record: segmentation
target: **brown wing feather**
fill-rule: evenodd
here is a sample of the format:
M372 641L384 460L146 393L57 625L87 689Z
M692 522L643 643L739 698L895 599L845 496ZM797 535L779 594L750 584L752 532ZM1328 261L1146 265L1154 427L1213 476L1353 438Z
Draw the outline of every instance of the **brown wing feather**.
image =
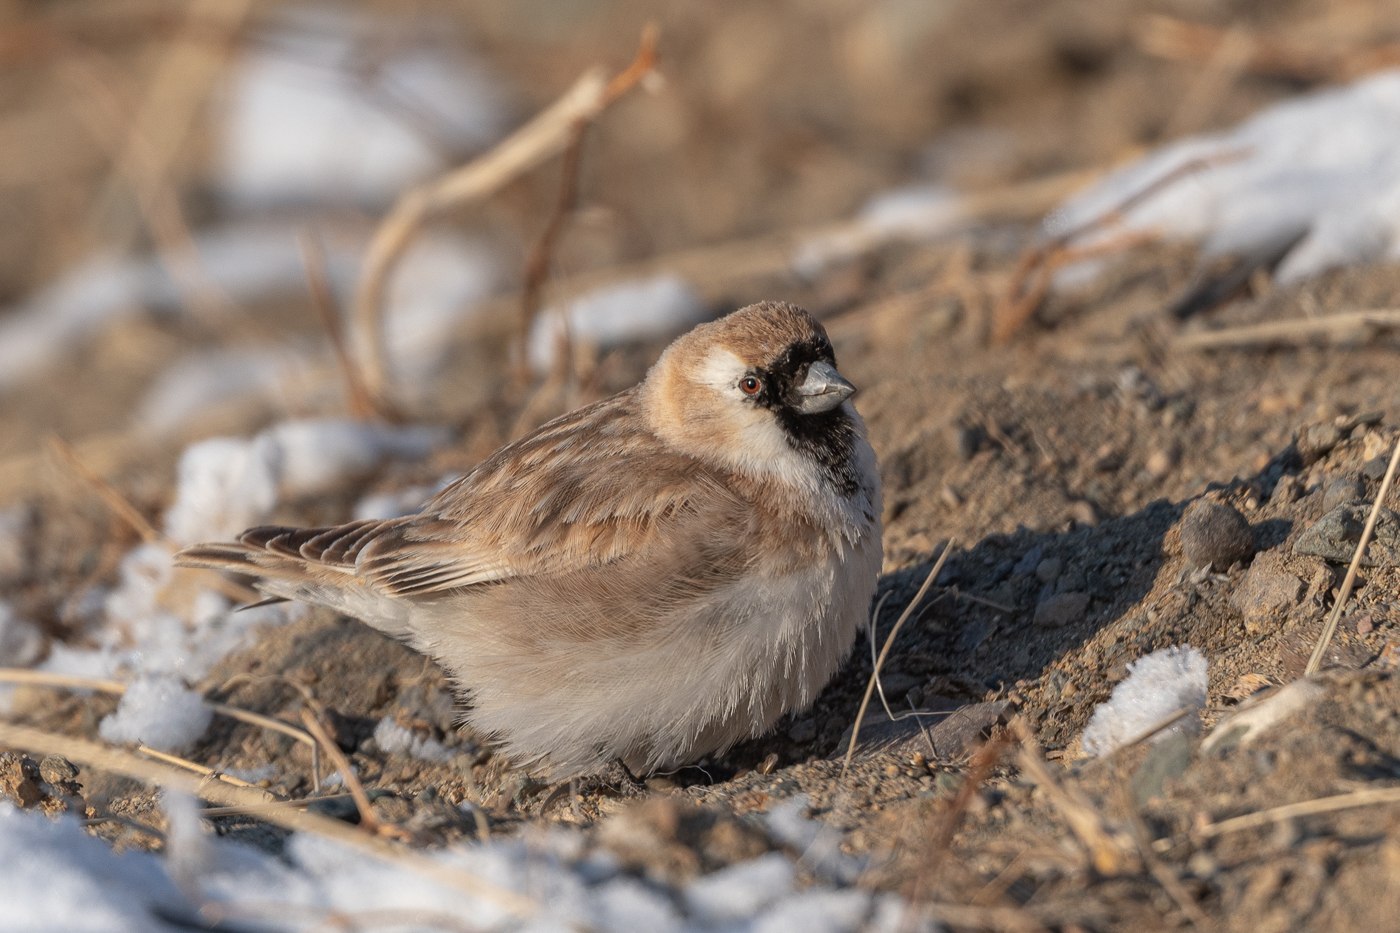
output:
M632 390L559 418L500 451L429 501L418 514L388 521L360 521L338 526L302 529L274 526L249 529L234 543L196 545L177 554L179 564L221 569L274 579L326 585L349 574L386 596L424 599L462 588L522 577L561 576L649 551L661 527L692 522L698 534L710 535L715 520L732 522L742 511L741 499L727 487L726 478L665 447L632 411Z

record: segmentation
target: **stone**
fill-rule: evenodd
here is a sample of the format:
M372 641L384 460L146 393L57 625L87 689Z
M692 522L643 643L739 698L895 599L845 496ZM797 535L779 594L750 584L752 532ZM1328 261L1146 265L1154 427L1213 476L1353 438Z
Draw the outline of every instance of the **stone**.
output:
M1187 507L1181 522L1180 530L1182 549L1189 565L1194 568L1210 567L1219 572L1225 571L1235 564L1248 562L1254 555L1256 547L1253 531L1243 516L1233 506L1207 500L1198 500Z
M1247 628L1254 629L1263 620L1281 617L1295 608L1302 599L1307 585L1301 578L1284 568L1282 555L1272 551L1259 555L1230 596L1231 605L1245 618Z
M1350 564L1360 539L1371 506L1360 503L1338 505L1298 536L1294 546L1295 554L1320 557L1333 563ZM1372 539L1361 562L1363 567L1393 566L1400 562L1400 514L1383 507L1379 512Z
M1365 487L1359 479L1345 476L1335 478L1328 482L1323 492L1322 505L1324 513L1330 512L1339 506L1345 505L1361 501L1365 498L1366 492Z
M1033 621L1036 626L1050 628L1058 628L1084 618L1089 602L1089 595L1079 590L1051 595L1040 601L1035 608Z

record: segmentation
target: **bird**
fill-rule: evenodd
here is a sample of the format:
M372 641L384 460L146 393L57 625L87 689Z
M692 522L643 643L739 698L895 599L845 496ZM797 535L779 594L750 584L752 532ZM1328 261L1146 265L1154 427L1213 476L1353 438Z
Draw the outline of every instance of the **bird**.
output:
M881 489L876 457L824 328L810 313L790 303L764 300L695 327L670 343L636 386L561 416L504 446L407 516L311 528L268 526L249 529L232 542L197 544L177 553L176 564L249 575L264 596L328 607L408 643L446 668L464 702L462 720L515 766L553 781L598 776L621 763L632 776L672 772L767 732L783 714L808 707L839 669L866 622L882 562Z

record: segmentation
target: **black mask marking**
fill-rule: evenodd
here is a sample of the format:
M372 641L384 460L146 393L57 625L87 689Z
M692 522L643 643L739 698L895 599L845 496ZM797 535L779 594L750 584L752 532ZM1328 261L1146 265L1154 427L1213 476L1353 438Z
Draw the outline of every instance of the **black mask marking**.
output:
M750 370L750 374L762 380L763 389L749 399L750 403L767 408L773 412L792 447L816 461L835 489L848 498L854 496L860 487L855 461L856 429L853 421L840 406L828 412L802 415L796 407L800 399L797 388L803 381L811 364L820 360L836 365L830 342L822 335L791 344L768 368Z

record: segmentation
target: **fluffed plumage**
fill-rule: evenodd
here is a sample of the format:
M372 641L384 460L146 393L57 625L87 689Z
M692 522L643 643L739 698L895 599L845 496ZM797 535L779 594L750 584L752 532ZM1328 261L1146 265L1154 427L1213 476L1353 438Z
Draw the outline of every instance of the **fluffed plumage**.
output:
M824 330L807 312L786 303L763 302L696 328L672 343L638 386L563 416L501 449L407 517L322 528L254 527L235 542L192 546L176 556L179 564L249 574L265 594L328 606L409 642L451 671L469 705L464 717L474 729L493 738L513 761L559 779L596 773L618 760L640 773L676 767L765 731L785 712L809 705L847 655L868 611L881 561L880 491L875 459Z

